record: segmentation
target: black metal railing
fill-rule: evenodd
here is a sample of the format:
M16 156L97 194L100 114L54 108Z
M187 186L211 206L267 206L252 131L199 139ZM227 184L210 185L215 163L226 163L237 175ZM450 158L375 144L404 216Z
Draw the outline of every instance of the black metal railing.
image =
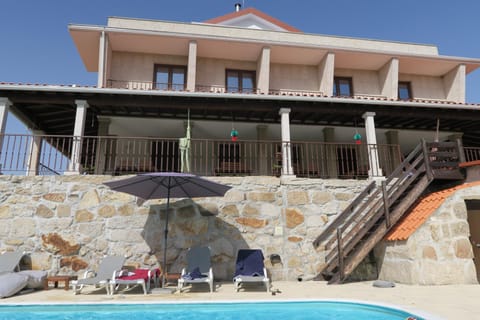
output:
M63 174L67 172L77 172L87 174L130 174L142 172L164 171L189 172L205 176L218 175L265 175L278 176L287 173L302 177L319 178L349 178L356 179L388 174L402 161L399 145L375 145L302 141L291 142L244 140L238 141L202 139L191 139L188 148L180 148L179 139L136 137L87 136L83 137L7 134L0 137L3 142L0 157L0 165L4 174ZM375 161L384 172L375 171L376 166L372 162L372 156L377 157ZM293 172L284 172L285 167L290 168ZM289 161L288 165L283 165L284 160ZM78 165L71 159L77 159ZM288 157L283 155L288 152Z

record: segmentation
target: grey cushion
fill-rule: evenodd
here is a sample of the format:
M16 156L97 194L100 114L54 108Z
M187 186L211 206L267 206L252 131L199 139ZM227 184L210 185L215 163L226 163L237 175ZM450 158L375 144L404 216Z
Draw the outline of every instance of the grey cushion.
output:
M15 273L8 273L0 275L0 298L3 298L11 296L15 294L21 290L26 286L29 277L26 275Z
M381 280L377 280L373 282L373 286L375 287L384 288L390 288L395 287L395 283L389 281Z
M46 280L47 276L47 271L35 270L24 270L17 273L20 274L27 275L28 277L28 281L26 287L26 288L33 289L42 289L44 285L44 281Z

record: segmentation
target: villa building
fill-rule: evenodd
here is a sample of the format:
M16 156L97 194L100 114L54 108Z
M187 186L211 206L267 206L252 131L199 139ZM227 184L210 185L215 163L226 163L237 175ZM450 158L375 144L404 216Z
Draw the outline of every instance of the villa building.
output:
M444 56L432 45L308 34L255 9L237 6L234 12L207 21L191 23L111 17L105 26L71 24L68 29L87 71L98 73L98 80L95 86L0 83L0 164L2 173L36 176L49 174L103 176L160 171L183 171L205 176L215 176L237 185L239 189L214 210L231 217L231 225L240 225L251 232L271 234L271 239L258 240L254 245L272 248L266 253L277 254L275 247L284 246L282 254L290 259L283 267L270 265L277 278L294 278L301 273L317 274L322 271L336 281L343 281L401 218L434 180L460 181L465 177L457 164L480 159L480 106L465 102L467 75L480 67L480 59ZM103 190L96 195L86 192L89 200L71 207L82 224L96 220L81 210L87 210L107 219L113 207L102 206L100 199L108 191ZM32 136L5 132L6 116L10 111L31 130ZM276 179L275 186L255 186L243 196L238 195L245 184L252 183L255 179ZM46 201L72 201L62 191L48 189ZM349 185L336 198L314 188L339 188L342 181ZM261 205L266 213L261 213L250 204L234 209L232 202L269 202ZM45 218L59 210L60 206L47 204L41 214ZM325 248L338 245L338 253L322 255ZM472 273L472 254L461 252ZM348 194L362 195L359 201L349 202L352 198L338 200ZM319 257L307 257L312 241ZM295 178L302 178L309 187L294 185ZM295 260L293 254L301 246L304 256ZM364 218L363 232L353 222ZM219 239L217 252L238 247L226 248ZM268 218L252 220L256 214L267 214ZM335 202L335 208L326 206L325 199ZM315 217L312 211L331 211ZM74 177L59 177L64 184ZM468 233L455 232L468 240ZM172 265L180 263L171 256ZM285 216L281 219L273 218L276 214ZM366 233L376 234L371 240Z

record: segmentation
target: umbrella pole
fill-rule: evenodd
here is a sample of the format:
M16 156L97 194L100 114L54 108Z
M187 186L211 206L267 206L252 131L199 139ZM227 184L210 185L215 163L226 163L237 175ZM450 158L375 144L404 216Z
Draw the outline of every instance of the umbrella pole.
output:
M162 273L163 271L162 282L162 288L165 288L166 283L167 269L167 249L168 229L169 210L170 194L170 180L171 178L169 177L168 189L167 194L167 200L166 217L164 235L164 243L163 264L163 268Z

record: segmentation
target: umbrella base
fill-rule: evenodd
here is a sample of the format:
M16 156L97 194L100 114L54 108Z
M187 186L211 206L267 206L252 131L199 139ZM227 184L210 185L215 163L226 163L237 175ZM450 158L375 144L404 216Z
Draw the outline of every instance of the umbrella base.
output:
M177 289L171 288L155 288L151 290L151 294L173 294L176 290Z

